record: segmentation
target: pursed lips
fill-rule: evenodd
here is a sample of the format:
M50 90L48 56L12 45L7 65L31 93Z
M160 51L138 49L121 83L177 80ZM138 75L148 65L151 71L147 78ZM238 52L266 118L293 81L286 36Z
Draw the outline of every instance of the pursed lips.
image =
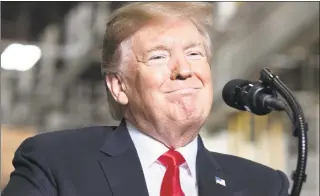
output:
M201 88L190 88L186 87L188 88L182 88L171 90L165 93L168 93L166 94L173 93L177 93L186 94L193 93L199 90Z

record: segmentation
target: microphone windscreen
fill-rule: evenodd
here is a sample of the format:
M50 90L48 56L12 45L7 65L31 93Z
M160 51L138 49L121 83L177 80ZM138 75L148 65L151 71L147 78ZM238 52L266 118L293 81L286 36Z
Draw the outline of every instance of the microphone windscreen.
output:
M230 106L233 107L235 99L236 88L240 88L242 85L248 83L246 82L248 81L239 79L236 79L229 81L224 87L222 91L222 97L225 103Z

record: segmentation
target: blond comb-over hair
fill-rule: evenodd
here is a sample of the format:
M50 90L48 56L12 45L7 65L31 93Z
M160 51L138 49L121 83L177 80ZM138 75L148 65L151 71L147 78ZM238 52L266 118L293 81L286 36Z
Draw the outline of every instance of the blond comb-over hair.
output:
M102 59L101 68L104 78L109 74L119 74L127 59L126 60L125 50L129 48L123 48L128 47L125 43L133 34L141 29L145 25L152 20L153 21L161 21L167 19L186 19L191 21L197 28L205 40L205 46L208 58L211 61L212 56L211 51L211 41L210 36L213 23L213 4L206 2L136 2L134 3L129 3L118 9L111 15L107 23L103 42ZM110 91L107 86L108 103L112 117L116 120L122 120L124 113L124 107L115 100L114 99Z

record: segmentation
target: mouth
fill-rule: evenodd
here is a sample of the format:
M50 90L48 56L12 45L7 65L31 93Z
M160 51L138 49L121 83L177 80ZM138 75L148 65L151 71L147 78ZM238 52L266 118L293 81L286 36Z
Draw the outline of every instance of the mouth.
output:
M167 94L171 94L175 93L182 94L191 94L196 92L200 90L200 88L183 88L181 89L173 90L166 93Z

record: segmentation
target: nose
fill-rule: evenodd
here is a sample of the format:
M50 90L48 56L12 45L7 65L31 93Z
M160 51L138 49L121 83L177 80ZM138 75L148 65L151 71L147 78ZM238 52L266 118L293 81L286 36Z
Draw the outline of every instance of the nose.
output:
M192 77L193 72L192 74L191 66L184 56L185 55L179 55L179 57L175 62L172 72L171 76L171 80L185 80L190 77Z

